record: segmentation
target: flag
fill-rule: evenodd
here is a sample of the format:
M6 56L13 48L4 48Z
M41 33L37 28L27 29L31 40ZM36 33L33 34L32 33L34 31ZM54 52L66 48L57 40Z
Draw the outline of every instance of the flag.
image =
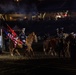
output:
M12 35L16 37L17 35L12 28L8 25L7 25L10 30L10 31L12 34Z
M13 29L8 25L7 25L11 32L14 37L17 38L17 35ZM23 42L22 41L18 39L20 41L17 41L18 43L23 44Z
M15 48L18 43L14 36L6 31L7 30L3 30L8 37L13 41L14 45Z
M13 35L9 33L5 30L4 29L5 34L13 41L15 48L18 43L21 44L23 44L23 42L18 39L18 38L13 36Z

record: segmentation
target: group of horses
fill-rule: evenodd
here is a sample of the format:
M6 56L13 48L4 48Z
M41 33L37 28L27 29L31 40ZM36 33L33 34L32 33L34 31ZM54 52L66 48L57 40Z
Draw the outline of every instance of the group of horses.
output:
M53 56L64 57L75 57L76 53L76 49L75 51L76 47L76 36L74 36L74 35L70 33L71 34L64 33L63 36L64 34L64 38L62 39L58 37L48 37L45 41L44 39L43 46L43 50L45 54L45 55L50 54Z
M43 43L43 51L45 55L49 54L53 56L66 57L71 57L75 55L76 55L75 53L76 53L74 49L76 46L76 37L75 37L71 34L64 33L64 37L65 38L61 39L58 37L51 37L51 36L44 40ZM25 55L27 51L31 56L31 52L33 56L34 55L34 51L33 50L32 45L34 41L37 42L38 42L38 39L36 34L34 33L36 32L33 32L29 34L26 39L26 44L25 42L26 46L26 49L24 49L25 51ZM9 48L11 56L15 55L14 54L14 51L16 51L18 55L21 55L19 51L18 50L18 49L22 49L23 47L23 45L21 44L17 44L16 48L14 48L14 44L11 39L10 43Z

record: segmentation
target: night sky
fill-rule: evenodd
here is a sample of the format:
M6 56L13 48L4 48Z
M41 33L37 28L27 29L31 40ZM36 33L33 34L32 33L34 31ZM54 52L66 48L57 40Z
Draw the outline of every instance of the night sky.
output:
M22 14L26 13L30 13L30 11L33 15L34 14L37 12L47 12L56 11L69 10L76 10L76 0L21 0L18 2L15 0L0 0L0 13L22 13Z

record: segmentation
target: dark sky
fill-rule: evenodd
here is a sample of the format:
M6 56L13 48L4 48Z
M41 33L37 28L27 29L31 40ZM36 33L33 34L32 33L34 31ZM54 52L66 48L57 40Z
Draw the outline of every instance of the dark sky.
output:
M0 13L13 13L11 12L15 13L13 12L20 13L29 13L30 12L34 14L37 12L48 12L55 11L68 10L76 10L76 0L20 0L20 2L16 2L15 0L0 0Z

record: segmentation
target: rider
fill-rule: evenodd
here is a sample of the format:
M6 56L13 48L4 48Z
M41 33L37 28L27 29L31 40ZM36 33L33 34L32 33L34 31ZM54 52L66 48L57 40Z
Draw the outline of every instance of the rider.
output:
M22 30L20 34L19 35L20 40L23 42L23 47L26 46L26 37L25 32L25 28L22 28Z
M55 36L59 37L59 28L56 29L56 33L57 35Z
M64 35L63 28L60 28L60 30L58 30L58 39L59 37L58 46L59 56L60 58L60 53L62 53L65 58L64 47Z
M60 28L60 31L59 28L55 29L57 30L57 36L58 38L63 39L64 37L63 32L63 28Z
M64 37L63 32L63 28L61 28L60 31L60 36L59 34L60 39L63 39Z

